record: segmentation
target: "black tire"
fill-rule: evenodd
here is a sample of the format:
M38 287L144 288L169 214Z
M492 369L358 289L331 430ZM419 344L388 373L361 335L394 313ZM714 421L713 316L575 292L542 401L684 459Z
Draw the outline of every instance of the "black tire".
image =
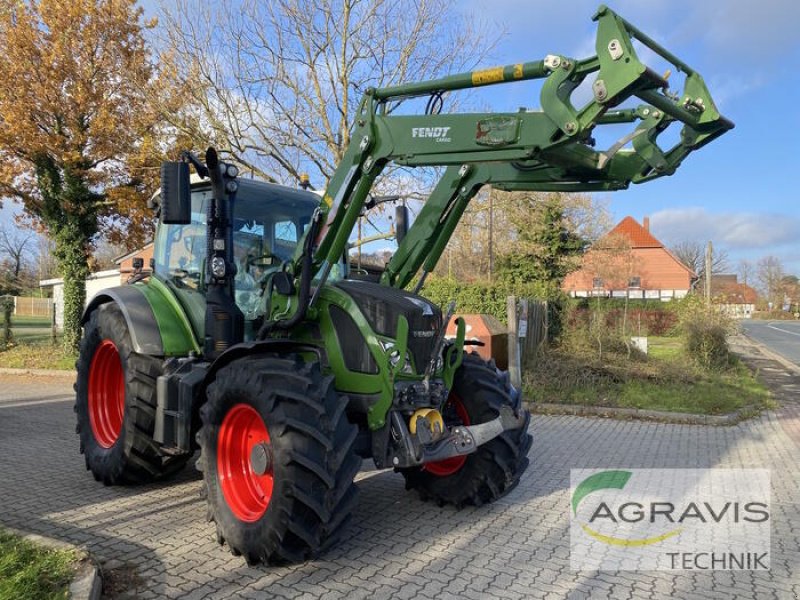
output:
M358 428L349 422L345 412L348 398L338 395L333 386L333 377L323 376L317 363L307 363L294 355L280 357L269 355L239 360L221 369L207 391L207 400L200 410L202 426L196 437L202 451L197 467L204 473L204 489L208 504L207 518L216 524L218 543L227 543L233 555L242 555L249 565L260 563L282 564L302 561L315 556L338 541L349 521L357 499L357 488L353 480L362 463L352 450ZM219 454L225 454L224 445L220 445L220 431L227 415L243 405L253 408L267 428L272 456L272 494L262 514L246 521L235 514L225 495L219 476Z
M532 444L532 437L528 432L530 414L521 407L520 392L511 386L508 373L499 371L492 362L487 362L474 353L465 355L462 365L455 375L451 397L448 401L443 415L448 424L455 424L451 401L454 394L460 400L469 418L470 424L484 423L497 417L501 406L506 405L525 412L524 426L506 432L481 446L476 452L468 455L460 468L452 474L445 475L435 474L423 467L401 470L406 480L406 488L417 490L422 500L433 500L440 505L451 504L459 508L468 505L479 506L496 500L511 491L518 483L529 462L527 454Z
M156 410L156 380L161 372L161 360L133 352L130 334L125 320L118 306L113 302L102 305L93 311L85 326L77 362L76 401L74 409L77 415L76 431L80 439L80 452L84 454L86 467L98 481L102 481L105 485L147 483L170 475L182 469L190 455L164 456L153 438ZM101 444L92 428L89 405L89 379L94 357L103 342L111 341L118 352L124 383L124 412L118 437L109 448Z

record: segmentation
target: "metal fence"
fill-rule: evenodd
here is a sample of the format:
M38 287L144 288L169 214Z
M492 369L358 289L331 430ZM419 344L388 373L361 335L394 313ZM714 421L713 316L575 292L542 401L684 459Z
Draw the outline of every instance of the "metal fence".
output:
M51 317L52 313L53 300L49 298L21 297L14 297L14 316L20 316L43 317L47 318Z
M510 296L507 300L509 359L509 371L512 383L517 387L521 386L522 374L522 368L529 360L534 360L538 351L547 342L549 330L548 303L540 300Z

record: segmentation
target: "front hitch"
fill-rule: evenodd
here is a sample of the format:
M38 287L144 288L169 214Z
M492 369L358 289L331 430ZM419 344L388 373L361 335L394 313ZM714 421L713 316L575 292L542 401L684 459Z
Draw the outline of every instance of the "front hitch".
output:
M412 435L397 412L392 413L393 427L406 442L392 460L393 467L408 468L473 453L481 446L507 431L524 426L525 418L524 409L515 412L510 406L502 406L497 417L491 421L474 425L457 425L445 431L443 436L439 431L432 429L431 421L421 418L416 421L416 433Z

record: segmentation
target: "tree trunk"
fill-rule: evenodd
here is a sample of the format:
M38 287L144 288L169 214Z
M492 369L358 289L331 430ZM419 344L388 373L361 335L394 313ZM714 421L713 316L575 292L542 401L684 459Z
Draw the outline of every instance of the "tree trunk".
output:
M14 310L14 301L12 296L4 296L0 298L0 306L4 315L3 334L2 339L0 339L0 350L7 349L11 344L13 340L12 329L12 314Z
M91 191L86 179L86 169L62 168L46 153L36 158L36 170L37 182L43 201L40 217L55 241L55 254L64 284L64 305L63 309L64 347L67 352L77 354L81 335L80 321L86 298L85 281L90 272L88 263L90 241L97 232L97 207L101 196Z
M64 336L63 343L66 351L72 353L77 353L81 336L81 326L80 322L84 308L86 299L85 279L89 274L87 240L78 227L67 225L56 237L56 253L64 283L63 329Z

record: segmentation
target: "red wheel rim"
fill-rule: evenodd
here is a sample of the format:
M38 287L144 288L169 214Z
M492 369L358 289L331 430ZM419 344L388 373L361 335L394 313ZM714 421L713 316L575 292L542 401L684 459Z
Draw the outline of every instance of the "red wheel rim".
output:
M264 514L270 502L273 488L273 470L271 464L265 473L258 474L251 463L251 454L255 445L270 443L270 438L266 425L257 411L250 405L240 403L233 406L226 415L220 427L217 448L217 462L218 480L225 499L230 509L237 518L246 522L254 522Z
M103 340L95 352L89 368L88 397L88 405L90 425L96 442L103 448L111 448L117 440L121 432L124 415L125 401L125 380L119 353L114 343L109 340Z
M422 468L434 475L442 477L453 475L460 470L467 460L467 455L461 455L434 462L426 463ZM448 427L459 424L467 426L470 425L470 421L469 416L463 403L459 397L453 392L451 392L443 411L447 417L448 409L452 408L460 423L454 422L453 418L446 418L445 420Z

